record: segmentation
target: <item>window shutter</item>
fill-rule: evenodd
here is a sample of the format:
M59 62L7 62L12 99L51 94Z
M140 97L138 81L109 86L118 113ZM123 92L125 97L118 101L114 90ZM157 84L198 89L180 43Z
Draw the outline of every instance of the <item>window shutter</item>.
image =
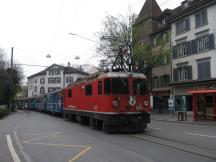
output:
M189 41L187 42L186 43L186 51L187 49L186 54L187 56L191 55L191 42Z
M175 27L176 25L176 36L179 32L179 22L176 22Z
M200 18L200 14L198 14L195 16L196 26L197 27L199 27L201 24Z
M209 50L211 50L215 49L215 43L214 38L214 34L210 34L209 37Z
M187 18L185 20L185 31L189 31L190 29L190 20L191 19Z
M173 79L174 81L178 81L178 69L174 69L173 72Z
M188 75L187 79L190 80L192 80L192 66L188 66L187 69Z
M176 59L177 57L177 46L173 46L172 51L173 55L173 59Z
M205 62L203 68L204 66L204 70L203 70L205 73L205 79L209 79L211 77L210 70L210 61L206 61L208 62Z
M203 64L204 63L198 63L198 79L200 80L204 78Z
M191 54L197 54L197 39L193 39L195 40L191 40Z

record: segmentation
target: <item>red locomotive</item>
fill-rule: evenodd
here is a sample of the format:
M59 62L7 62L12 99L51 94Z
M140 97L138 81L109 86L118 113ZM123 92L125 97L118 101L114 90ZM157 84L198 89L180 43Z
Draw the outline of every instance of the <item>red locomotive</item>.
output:
M139 132L144 130L147 126L150 121L150 98L147 89L146 79L145 75L140 73L122 72L110 72L106 73L99 73L88 77L83 80L70 85L64 89L63 108L63 116L71 120L78 120L85 124L90 124L90 126L96 129L100 128L107 132Z

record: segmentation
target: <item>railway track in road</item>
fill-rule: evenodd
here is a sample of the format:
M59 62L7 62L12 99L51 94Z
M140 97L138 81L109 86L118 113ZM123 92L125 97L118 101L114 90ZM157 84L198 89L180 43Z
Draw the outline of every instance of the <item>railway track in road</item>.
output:
M152 143L169 148L174 149L178 151L180 151L191 154L202 157L213 160L216 160L216 149L207 148L202 146L202 147L197 145L191 144L184 142L179 141L171 139L160 137L152 135L141 134L137 134L135 135L127 135L130 137L134 139L140 140L140 141L144 142L148 142Z

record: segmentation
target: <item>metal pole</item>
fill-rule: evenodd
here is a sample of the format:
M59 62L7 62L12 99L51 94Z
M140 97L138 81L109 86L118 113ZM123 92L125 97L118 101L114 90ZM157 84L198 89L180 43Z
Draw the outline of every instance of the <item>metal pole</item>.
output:
M11 50L11 70L13 67L13 51L14 47L12 47Z
M13 48L15 47L12 47L11 50L11 71L13 67ZM12 105L12 100L11 95L10 93L9 104L9 112L11 112L12 107L11 103Z

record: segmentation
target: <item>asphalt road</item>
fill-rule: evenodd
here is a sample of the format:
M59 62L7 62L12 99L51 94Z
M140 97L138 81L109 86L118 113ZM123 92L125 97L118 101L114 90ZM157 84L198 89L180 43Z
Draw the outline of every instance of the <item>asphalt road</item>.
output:
M186 124L171 122L152 121L152 122L144 132L139 134L107 134L101 131L92 130L90 127L68 121L61 118L37 112L27 111L18 111L20 112L14 113L0 121L0 162L26 162L24 161L33 162L183 162L216 162L216 126L190 124ZM13 153L10 152L8 138L7 134L11 138L14 149ZM18 159L14 156L14 152L17 154Z

